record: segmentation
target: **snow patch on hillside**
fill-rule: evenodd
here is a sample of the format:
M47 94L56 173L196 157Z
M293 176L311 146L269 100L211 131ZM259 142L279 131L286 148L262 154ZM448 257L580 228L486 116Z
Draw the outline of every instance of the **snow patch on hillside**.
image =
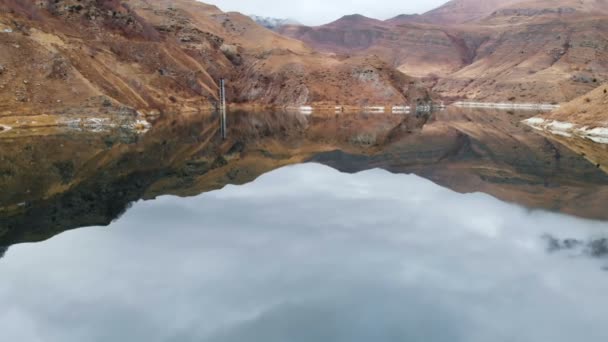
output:
M300 23L295 20L291 19L286 19L267 17L252 15L248 16L256 22L256 23L269 29L275 29L283 26L290 25L300 25Z

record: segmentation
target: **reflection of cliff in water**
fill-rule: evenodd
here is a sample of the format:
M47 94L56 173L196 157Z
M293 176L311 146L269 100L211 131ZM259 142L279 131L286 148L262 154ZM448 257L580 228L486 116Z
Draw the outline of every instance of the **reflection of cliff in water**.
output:
M124 213L132 202L164 195L192 196L231 184L244 184L264 173L282 166L307 161L317 161L350 173L376 167L395 172L415 173L460 192L483 191L505 200L529 206L556 210L587 217L608 219L602 205L608 197L608 176L580 156L518 124L521 118L514 113L451 109L434 115L335 114L307 116L296 114L234 112L230 116L228 141L219 140L217 118L213 116L185 116L163 119L146 135L139 137L119 137L110 133L95 133L52 132L46 135L0 140L0 186L8 191L0 194L0 245L43 240L63 231L80 227L106 225Z
M0 141L2 158L5 162L0 186L11 191L0 193L0 240L7 245L19 242L44 240L59 232L78 227L106 225L124 213L130 203L142 199L150 199L160 195L192 196L231 184L241 184L251 181L263 173L285 165L301 162L318 151L327 149L322 142L311 144L305 143L307 133L315 134L307 117L280 113L252 114L239 112L231 114L230 137L227 141L219 140L217 118L213 116L167 118L158 123L152 131L137 139L121 139L117 142L113 135L93 134L75 136L73 132L53 134ZM400 118L386 116L390 121L399 122ZM330 140L349 138L337 135Z
M378 153L367 155L353 154L339 150L319 154L310 160L329 165L346 172L355 172L366 168L377 167L398 173L414 173L460 192L486 192L504 200L534 207L543 208L596 219L608 219L608 214L604 212L604 202L608 197L608 176L578 153L573 152L559 143L537 134L519 123L523 116L510 112L499 112L488 110L467 110L451 109L436 114L433 122L425 126L421 132L404 136L386 146ZM520 115L532 115L527 112Z

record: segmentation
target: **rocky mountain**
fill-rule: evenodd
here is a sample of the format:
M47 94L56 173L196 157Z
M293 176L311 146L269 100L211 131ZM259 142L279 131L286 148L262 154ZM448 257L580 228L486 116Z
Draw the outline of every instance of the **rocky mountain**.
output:
M608 10L608 3L604 0L452 0L437 8L420 15L400 15L388 20L391 24L424 23L438 25L448 25L473 24L489 17L494 18L510 18L511 24L530 17L547 16L554 16L561 17L575 14L604 13Z
M469 23L483 18L489 15L501 7L516 3L522 0L451 0L445 4L422 15L415 18L415 21L439 25L449 25Z
M474 57L469 64L439 81L436 90L445 95L505 101L510 100L521 102L566 102L584 94L608 79L608 52L605 48L608 44L608 17L605 13L607 6L603 0L573 0L541 1L520 2L499 9L480 21L460 28L461 34L484 32L480 38L483 43L470 50ZM464 41L470 46L469 40L465 36Z
M565 102L587 93L608 79L608 0L560 0L494 1L455 0L423 15L401 16L385 21L351 14L329 24L317 27L286 25L273 31L238 13L224 13L216 7L193 0L106 0L0 0L0 114L86 112L147 113L195 111L212 108L217 102L218 79L227 78L230 102L261 105L350 104L398 104L431 98L430 87L436 95L449 100L465 98L486 101L539 102Z
M486 19L490 21L500 22L512 24L532 19L536 19L540 17L545 18L557 19L570 17L595 16L608 14L608 2L605 0L534 0L521 1L510 2L493 11Z
M290 25L300 25L300 23L295 20L291 19L283 19L270 17L266 17L254 15L249 15L255 22L264 27L273 30L283 26Z
M302 41L318 50L347 56L376 55L402 72L428 79L436 92L446 98L466 98L487 101L545 102L564 102L586 93L608 79L608 3L604 0L568 0L498 1L454 0L437 9L421 15L401 16L385 21L380 21L360 16L350 16L320 27L287 26L278 30L282 34Z
M120 113L182 111L193 111L211 107L216 103L219 78L227 78L230 102L277 105L299 105L317 103L363 104L368 103L401 103L428 95L415 80L398 72L387 63L375 57L336 58L315 51L300 41L282 36L257 24L249 17L236 13L224 13L216 7L193 0L131 0L127 1L67 0L0 0L0 85L0 115L35 113L92 112L104 108Z
M282 34L302 41L320 51L345 55L376 55L402 72L419 77L425 77L431 75L446 75L463 67L467 64L471 53L462 36L458 36L451 30L441 27L415 23L394 25L391 20L385 22L361 16L352 15L342 18L332 23L317 27L293 26L284 26L277 31ZM476 36L471 36L472 44Z

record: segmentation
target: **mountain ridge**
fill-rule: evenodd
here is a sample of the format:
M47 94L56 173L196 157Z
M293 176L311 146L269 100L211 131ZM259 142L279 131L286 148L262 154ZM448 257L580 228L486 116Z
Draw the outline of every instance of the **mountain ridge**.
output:
M495 1L453 0L436 9L420 15L402 15L382 22L359 16L350 16L350 25L332 23L318 27L286 26L277 31L282 34L300 40L320 51L345 55L377 55L402 72L428 80L434 91L445 98L460 98L487 101L542 102L567 102L591 90L600 83L608 80L608 52L603 47L608 45L608 3L604 0L567 0ZM571 7L575 10L563 10Z
M224 13L215 6L192 0L140 0L99 2L95 0L0 0L0 40L6 48L0 55L0 113L50 111L68 111L72 108L128 108L134 111L182 111L212 109L217 102L218 78L227 78L230 100L240 104L288 106L346 104L360 105L409 103L440 97L446 100L469 99L483 101L540 102L563 103L582 95L608 80L608 24L608 0L568 0L490 1L472 11L478 0L454 0L422 15L399 16L383 21L355 14L345 16L331 23L316 27L289 25L269 30L243 14L232 12ZM439 18L451 8L453 17L442 25L422 18Z

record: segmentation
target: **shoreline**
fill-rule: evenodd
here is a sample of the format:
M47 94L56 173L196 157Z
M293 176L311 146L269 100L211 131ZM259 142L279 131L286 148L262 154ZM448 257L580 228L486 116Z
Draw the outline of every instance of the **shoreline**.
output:
M47 115L43 114L41 115L28 115L20 116L0 117L0 135L10 131L31 130L54 128L63 128L75 130L82 130L95 132L99 132L112 129L127 129L144 133L151 128L154 118L141 116L114 116L105 114L95 115L91 115L85 114L81 115L67 114L64 115L60 114Z
M484 102L462 101L458 101L451 104L457 107L466 108L476 108L499 109L529 110L534 110L551 111L560 108L560 105L556 104L538 103L508 103L500 102L496 103L492 102Z
M597 144L608 145L608 127L597 127L591 128L588 126L584 126L573 123L547 119L536 117L534 117L529 119L523 120L523 123L536 130L546 132L551 134L569 138L573 137L577 137L589 140Z

